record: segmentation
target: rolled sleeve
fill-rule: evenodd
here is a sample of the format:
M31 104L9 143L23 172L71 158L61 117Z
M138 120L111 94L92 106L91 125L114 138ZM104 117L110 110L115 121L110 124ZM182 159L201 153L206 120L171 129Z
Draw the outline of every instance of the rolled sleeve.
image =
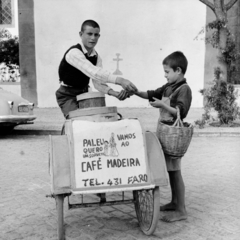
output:
M164 92L166 88L168 85L169 84L166 84L161 87L155 90L149 90L147 91L148 95L148 99L150 102L153 101L153 97L158 99L161 100Z
M108 77L108 82L110 83L114 83L115 84L116 83L117 75L109 74ZM102 69L103 67L102 60L100 56L98 54L98 58L96 66Z
M116 83L117 75L110 74L108 77L108 82L110 83L114 83L115 84Z
M95 88L99 91L103 93L108 94L109 90L111 89L107 84L103 83L101 83L93 79L92 80L93 84ZM100 56L98 54L97 62L96 66L101 68L103 67L102 62L102 60Z
M93 84L94 86L98 91L103 93L108 94L108 93L111 88L106 84L100 83L92 79Z
M149 90L147 91L148 95L148 99L151 103L153 101L153 97L155 97L155 90Z

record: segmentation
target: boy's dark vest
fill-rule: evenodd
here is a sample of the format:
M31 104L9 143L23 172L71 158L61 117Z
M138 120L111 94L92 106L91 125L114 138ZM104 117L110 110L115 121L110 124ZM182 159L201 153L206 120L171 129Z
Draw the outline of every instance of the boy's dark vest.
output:
M87 87L89 83L90 78L87 76L82 72L68 63L65 59L66 54L71 50L71 49L76 48L83 52L82 48L80 44L78 44L69 48L64 55L63 58L60 63L58 71L59 75L59 80L63 82L65 84L76 88L83 89ZM97 62L97 55L95 55L91 57L89 57L85 55L86 59L88 59L92 64L96 66Z

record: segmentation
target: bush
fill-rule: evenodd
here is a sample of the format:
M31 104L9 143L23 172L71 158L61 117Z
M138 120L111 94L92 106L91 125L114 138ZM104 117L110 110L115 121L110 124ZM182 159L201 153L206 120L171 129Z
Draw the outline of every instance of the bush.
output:
M12 65L16 65L19 66L19 40L17 36L12 36L10 32L8 30L4 29L3 29L1 30L0 31L0 63L4 63L11 69L13 68Z
M206 102L204 108L205 112L203 115L201 120L194 121L196 122L194 123L200 126L198 127L203 127L204 125L212 120L214 120L215 119L211 117L210 113L211 109L214 109L217 113L218 118L221 124L227 124L231 123L235 120L240 116L240 109L237 104L236 100L238 93L239 92L235 91L234 85L230 84L225 81L224 82L221 78L221 71L219 68L215 68L214 74L215 78L212 85L209 89L204 89L200 90L200 92L205 98Z

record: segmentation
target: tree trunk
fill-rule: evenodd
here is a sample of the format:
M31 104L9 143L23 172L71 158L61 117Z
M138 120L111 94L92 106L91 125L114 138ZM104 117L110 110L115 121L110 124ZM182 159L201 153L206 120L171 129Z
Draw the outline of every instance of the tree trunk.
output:
M227 44L227 30L226 26L227 22L227 11L239 0L229 0L227 4L224 4L224 0L214 0L213 3L211 1L207 0L198 0L208 6L214 13L216 16L217 20L218 20L225 24L219 31L219 47L218 58L223 59L223 52L226 48ZM222 80L227 81L228 76L227 75L227 64L223 61L219 61L219 64L218 64L222 72L221 76Z
M219 64L218 64L222 72L221 77L222 80L227 81L227 66L226 62L222 61L223 57L223 56L222 52L225 51L227 44L227 31L226 27L227 21L227 13L226 9L224 5L224 1L220 0L214 0L215 10L216 19L226 24L219 30L219 45L218 58L220 59Z
M218 57L219 59L218 64L222 72L221 77L222 80L227 81L227 64L223 59L223 51L225 51L227 44L227 29L225 28L221 28L219 32L219 44Z

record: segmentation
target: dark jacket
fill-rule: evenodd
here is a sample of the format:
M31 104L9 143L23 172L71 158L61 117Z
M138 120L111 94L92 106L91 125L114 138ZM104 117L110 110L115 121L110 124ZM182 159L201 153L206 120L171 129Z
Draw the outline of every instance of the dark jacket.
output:
M180 111L180 115L181 119L185 119L187 115L191 105L192 99L192 93L190 87L186 84L186 78L182 80L173 84L168 84L168 83L159 88L155 90L151 90L147 91L148 95L149 101L154 101L153 98L154 97L160 100L164 97L168 97L172 94L170 102L170 106L175 108L179 106ZM177 88L179 87L184 84L185 84L187 85L182 86L178 91ZM176 92L174 91L177 90Z

